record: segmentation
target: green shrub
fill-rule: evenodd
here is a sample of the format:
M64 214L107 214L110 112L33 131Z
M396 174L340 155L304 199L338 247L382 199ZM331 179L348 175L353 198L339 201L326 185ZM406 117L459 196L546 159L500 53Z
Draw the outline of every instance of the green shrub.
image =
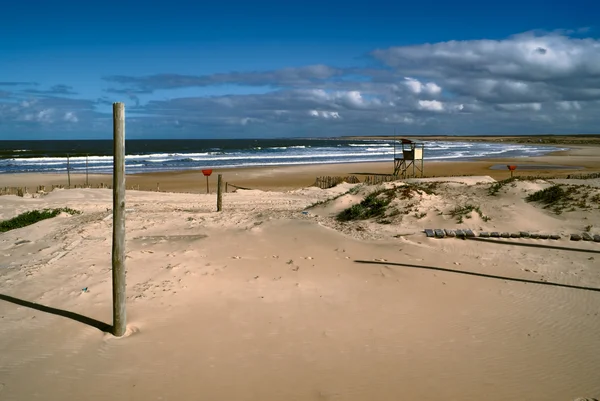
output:
M488 189L488 194L495 197L502 187L508 184L515 182L517 179L516 177L512 177L510 178L493 183L492 183Z
M421 187L413 184L409 184L389 189L380 189L368 195L358 204L344 210L337 215L337 220L343 222L355 220L363 220L376 217L381 218L380 222L383 224L389 224L389 220L382 218L385 217L392 217L402 213L409 214L414 204L407 205L402 211L395 208L391 208L388 215L386 215L387 208L394 199L407 200L414 198L416 194L421 196L424 192L428 194L434 194L433 190L434 186ZM426 215L424 214L417 218L421 218Z
M74 215L75 214L79 214L82 212L68 208L60 208L58 209L48 209L28 211L8 220L0 222L0 232L6 232L15 229L25 227L46 219L52 218L63 212Z
M526 200L529 202L539 202L546 205L552 205L564 200L568 197L568 193L564 189L558 185L554 185L554 186L535 192L527 196Z
M342 222L354 220L363 220L375 217L379 217L384 215L387 207L392 201L394 194L394 189L387 190L380 190L372 193L367 196L358 204L344 210L337 215L337 220Z
M492 219L488 216L484 215L479 206L475 206L470 204L465 205L460 207L458 206L454 208L454 209L450 211L450 215L455 218L457 218L457 223L463 223L464 218L469 219L471 218L471 212L476 211L482 219L486 222Z

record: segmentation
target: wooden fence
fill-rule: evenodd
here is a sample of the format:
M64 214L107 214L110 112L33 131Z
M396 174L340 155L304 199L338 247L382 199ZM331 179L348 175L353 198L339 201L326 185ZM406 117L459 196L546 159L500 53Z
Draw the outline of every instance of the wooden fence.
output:
M367 185L376 185L388 182L396 181L400 179L398 176L390 175L367 175L364 182Z
M351 184L360 183L360 180L355 176L348 176L344 177L338 176L324 176L320 177L317 177L314 186L324 189L331 188L344 182L351 183Z
M62 185L53 185L49 187L42 185L38 185L33 192L30 192L28 187L0 187L0 196L5 195L11 195L24 196L24 194L35 193L45 193L50 192L56 189L65 189L69 187ZM83 188L100 188L111 189L113 186L101 183L97 186L87 185L74 185L73 187L74 189ZM139 185L137 186L133 186L129 189L139 189Z

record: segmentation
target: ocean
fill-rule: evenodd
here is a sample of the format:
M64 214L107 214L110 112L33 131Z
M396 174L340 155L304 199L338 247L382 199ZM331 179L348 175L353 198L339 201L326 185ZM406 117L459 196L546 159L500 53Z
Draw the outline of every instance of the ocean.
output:
M130 140L126 142L126 172L132 173L219 168L365 162L393 161L395 140L305 139L266 139L192 140ZM112 140L74 140L50 141L0 141L0 173L40 173L63 172L67 167L67 155L72 173L85 172L87 167L90 173L112 173ZM443 141L425 141L425 160L465 160L490 157L524 157L541 155L558 149L553 146Z

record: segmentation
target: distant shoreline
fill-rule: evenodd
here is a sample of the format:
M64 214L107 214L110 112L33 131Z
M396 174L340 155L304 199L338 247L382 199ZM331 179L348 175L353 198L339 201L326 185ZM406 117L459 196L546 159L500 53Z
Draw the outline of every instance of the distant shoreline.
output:
M217 138L126 138L127 141L235 141L243 140L248 141L280 140L284 141L303 140L390 140L403 138L418 141L448 141L481 142L503 142L526 143L565 144L596 144L600 145L600 134L570 134L566 135L542 134L504 135L431 135L398 134L396 135L359 135L324 137L269 137ZM3 143L26 142L67 142L71 141L96 142L111 141L113 138L95 139L21 139L17 140L11 139L0 139L0 151Z
M463 142L487 142L496 143L500 142L505 143L532 144L559 145L596 145L600 146L600 134L592 134L588 135L584 134L570 135L487 135L467 136L463 135L459 136L449 135L422 136L408 135L402 135L357 136L348 136L338 137L338 139L351 140L390 140L403 138L415 141L440 141Z

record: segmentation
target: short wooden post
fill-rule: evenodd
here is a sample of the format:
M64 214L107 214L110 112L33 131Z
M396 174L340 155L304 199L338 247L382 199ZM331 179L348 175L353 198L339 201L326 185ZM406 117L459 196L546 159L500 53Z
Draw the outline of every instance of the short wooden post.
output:
M226 182L225 187L225 192L228 193L228 182Z
M217 210L218 212L222 211L222 175L220 174L218 174L217 187Z
M157 192L160 192L159 183L157 183L157 190L156 188Z
M206 179L207 194L211 193L209 191L209 177L207 174Z
M113 103L113 156L114 160L113 175L113 232L112 255L112 280L113 302L113 334L118 337L124 336L126 328L126 280L125 257L125 157L125 112L123 103Z
M71 186L70 171L70 158L68 153L67 156L67 164L68 182L68 187L70 190Z

